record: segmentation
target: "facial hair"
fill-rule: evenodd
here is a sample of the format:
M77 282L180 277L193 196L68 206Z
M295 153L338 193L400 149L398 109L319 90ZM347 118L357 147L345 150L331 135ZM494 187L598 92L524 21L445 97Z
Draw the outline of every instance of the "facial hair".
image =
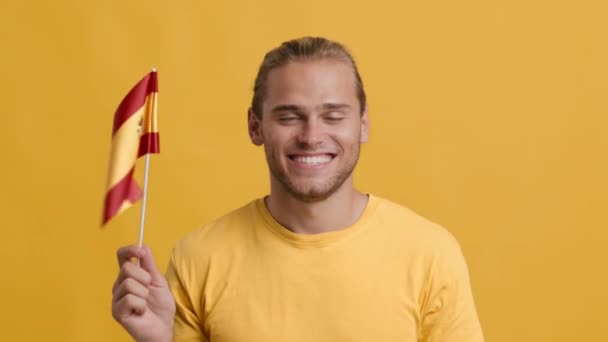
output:
M308 203L319 202L325 200L333 194L340 188L353 172L359 158L360 148L360 144L354 144L352 149L346 153L343 153L341 157L348 157L349 159L345 160L343 165L338 169L336 173L330 176L329 179L321 184L314 184L305 188L307 189L301 189L295 184L287 173L277 160L272 150L265 146L265 153L270 172L279 182L285 191L297 200ZM313 149L304 149L304 151L311 152Z

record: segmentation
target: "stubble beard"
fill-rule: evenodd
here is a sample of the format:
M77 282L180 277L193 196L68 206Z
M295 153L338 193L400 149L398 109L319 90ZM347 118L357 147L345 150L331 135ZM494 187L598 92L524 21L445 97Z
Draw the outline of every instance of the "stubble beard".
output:
M279 182L284 190L291 196L300 201L308 203L319 202L328 198L338 190L351 175L358 162L360 150L360 147L357 143L351 152L352 157L346 161L346 164L333 175L328 180L321 184L316 184L301 186L294 184L287 173L279 165L272 151L266 150L266 157L270 172Z

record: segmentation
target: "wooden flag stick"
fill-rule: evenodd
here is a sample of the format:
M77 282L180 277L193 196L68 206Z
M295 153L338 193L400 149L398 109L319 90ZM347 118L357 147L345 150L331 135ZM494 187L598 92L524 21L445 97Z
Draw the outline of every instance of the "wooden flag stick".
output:
M140 220L140 226L139 233L138 246L141 248L143 245L145 218L147 203L147 196L148 184L150 161L150 153L145 153L145 165L143 185L143 193L141 213ZM152 67L152 72L156 72L156 67Z
M145 165L143 185L143 193L141 213L140 222L139 239L138 246L141 248L143 245L145 218L146 209L147 201L148 177L149 176L150 154L145 154Z

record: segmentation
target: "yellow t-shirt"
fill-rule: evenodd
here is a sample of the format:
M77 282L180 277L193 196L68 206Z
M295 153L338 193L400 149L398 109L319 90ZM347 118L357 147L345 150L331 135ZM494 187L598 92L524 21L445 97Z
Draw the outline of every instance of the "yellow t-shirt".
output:
M392 202L370 195L367 206L359 219L354 225L339 231L310 235L296 234L283 227L271 216L261 198L193 232L177 243L170 260L167 277L177 304L174 333L175 341L245 342L333 342L483 341L482 335L471 291L467 267L457 242L445 229Z

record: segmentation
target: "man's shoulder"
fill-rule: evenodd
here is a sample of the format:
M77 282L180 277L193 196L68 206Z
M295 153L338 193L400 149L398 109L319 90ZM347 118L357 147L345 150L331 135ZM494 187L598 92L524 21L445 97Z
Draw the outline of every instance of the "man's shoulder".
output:
M243 233L255 223L255 213L256 203L260 199L256 199L217 218L190 232L176 242L175 247L175 251L183 255L200 254L206 251L212 251L217 246L226 248L233 245L243 238Z
M435 250L443 248L460 249L459 245L454 236L445 228L440 224L420 214L408 207L385 198L374 196L377 203L376 214L376 221L381 222L384 228L388 230L391 236L398 241L402 240L407 241L408 245L414 245L420 248Z

